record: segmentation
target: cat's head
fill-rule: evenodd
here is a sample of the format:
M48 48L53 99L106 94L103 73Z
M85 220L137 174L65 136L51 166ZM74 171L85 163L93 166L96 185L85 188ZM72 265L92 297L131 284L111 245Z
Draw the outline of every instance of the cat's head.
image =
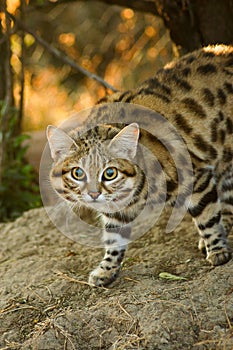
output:
M50 176L52 186L58 194L75 205L75 203L96 209L103 212L111 212L118 211L130 203L135 193L139 179L142 176L137 166L133 161L137 151L139 132L139 128L137 124L133 123L121 129L111 126L97 126L81 135L75 130L67 134L60 129L50 126L48 128L47 133L51 154L54 161Z

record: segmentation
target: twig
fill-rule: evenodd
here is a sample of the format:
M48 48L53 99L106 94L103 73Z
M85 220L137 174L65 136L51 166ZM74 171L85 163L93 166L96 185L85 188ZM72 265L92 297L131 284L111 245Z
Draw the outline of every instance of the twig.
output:
M120 303L119 299L118 302L118 304L121 310L131 319L133 319L133 318L124 308Z
M55 273L59 276L60 276L65 279L71 282L73 282L86 285L90 286L91 285L87 282L78 280L68 276L68 275L65 274L59 271L55 271Z
M9 313L18 311L23 310L29 309L32 310L41 311L36 307L28 305L27 307L27 305L25 306L17 307L16 303L15 305L13 305L5 309L1 310L0 309L0 314L7 314Z
M66 53L64 53L48 43L38 35L31 29L27 28L20 20L10 13L6 11L6 15L14 21L19 27L20 28L26 32L32 35L37 42L41 45L49 52L54 56L56 57L74 69L80 72L91 79L92 79L103 85L106 89L109 89L113 91L113 92L117 92L118 90L108 83L106 81L95 74L90 72L75 62L69 57L64 54Z
M75 279L59 271L55 271L55 273L59 276L60 276L65 279L71 282L80 283L78 284L88 285L89 287L93 287L87 282ZM108 290L108 288L95 286L96 287L102 289Z
M224 303L224 311L226 318L229 329L233 330L231 329L233 329L233 325L232 325L229 317L227 313L226 304L229 298L229 294L228 296Z
M215 339L217 340L206 340L198 342L192 345L195 347L196 346L206 345L215 344L219 342L219 339Z
M140 281L127 277L124 277L125 280L131 281L136 283L140 283Z
M62 334L65 339L64 345L64 349L67 349L67 340L71 345L74 350L76 349L76 348L74 344L71 339L72 339L72 337L70 333L64 329L60 325L56 323L56 319L54 319L53 322L52 326L59 332L61 333L59 334Z

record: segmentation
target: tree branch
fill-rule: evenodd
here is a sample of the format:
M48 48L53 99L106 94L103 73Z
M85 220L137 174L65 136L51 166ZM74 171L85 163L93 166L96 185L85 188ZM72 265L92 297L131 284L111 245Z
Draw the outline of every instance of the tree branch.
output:
M136 11L150 13L154 15L159 16L154 0L143 0L145 1L139 0L96 0L103 3L104 3L108 5L115 5L126 8L130 8ZM57 0L56 2L52 3L49 1L44 1L41 5L37 3L38 2L32 0L29 4L35 8L41 9L46 8L46 9L50 8L54 8L54 6L62 4L66 4L70 2L76 2L80 1L85 2L89 1L90 4L90 0Z
M108 83L106 81L95 74L90 72L81 66L77 64L77 63L67 56L61 51L56 48L47 42L38 35L32 30L26 27L20 20L10 13L6 12L8 18L11 18L18 26L20 28L26 32L32 35L37 42L41 45L49 52L54 56L68 65L74 69L80 72L84 75L96 81L101 84L107 89L109 89L113 91L113 92L117 92L118 90Z

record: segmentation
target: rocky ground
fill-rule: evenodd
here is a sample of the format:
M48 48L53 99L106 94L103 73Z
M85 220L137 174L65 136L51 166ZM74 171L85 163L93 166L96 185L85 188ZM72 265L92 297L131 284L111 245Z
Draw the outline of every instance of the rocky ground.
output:
M14 222L0 225L1 246L0 251L1 296L0 303L0 349L46 350L125 349L183 350L187 349L202 350L206 349L233 350L233 260L221 267L211 268L197 249L197 235L190 219L186 218L174 233L164 234L164 229L167 219L165 214L151 231L132 244L128 252L119 279L107 288L93 288L86 284L89 271L94 268L102 255L101 250L82 246L70 240L57 231L48 218L43 208L27 212ZM160 278L167 276L164 271L186 279L174 279Z

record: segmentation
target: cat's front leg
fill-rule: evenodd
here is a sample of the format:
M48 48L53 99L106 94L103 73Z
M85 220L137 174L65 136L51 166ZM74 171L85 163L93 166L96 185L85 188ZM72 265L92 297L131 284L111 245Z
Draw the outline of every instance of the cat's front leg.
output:
M121 268L121 264L123 260L124 256L129 240L131 231L131 227L128 225L120 227L115 225L106 225L103 236L103 240L105 248L105 254L103 259L97 267L97 268L92 271L89 276L89 284L95 286L105 286L113 282L117 277Z

